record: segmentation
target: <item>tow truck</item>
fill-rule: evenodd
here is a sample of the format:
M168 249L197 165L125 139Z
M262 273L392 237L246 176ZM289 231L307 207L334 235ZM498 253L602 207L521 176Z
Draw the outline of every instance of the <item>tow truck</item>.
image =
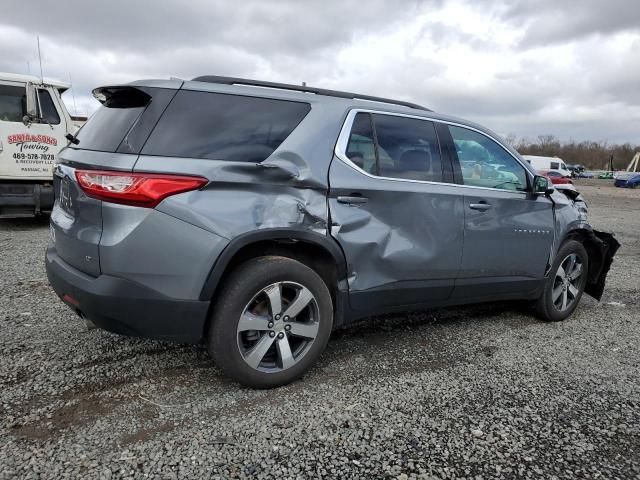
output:
M0 72L0 218L31 217L46 213L52 209L54 200L53 187L53 168L57 161L58 152L63 148L83 124L86 118L73 116L67 110L61 96L72 86L66 83L44 79L34 76Z

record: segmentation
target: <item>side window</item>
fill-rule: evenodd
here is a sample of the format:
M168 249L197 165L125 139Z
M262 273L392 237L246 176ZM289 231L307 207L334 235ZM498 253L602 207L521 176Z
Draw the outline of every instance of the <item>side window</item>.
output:
M6 85L0 85L0 121L15 122L22 122L23 117L26 113L26 90L24 86L22 87Z
M184 90L180 90L171 102L160 119L144 147L141 154L259 163L269 157L294 130L311 109L310 104L302 102L271 99L267 98Z
M54 125L60 124L60 118L52 99L48 91L43 89L38 89L39 103L37 107L38 113L38 117L42 118L44 122ZM39 111L41 107L42 111Z
M464 185L477 186L510 190L524 191L527 187L527 178L525 169L500 145L488 137L472 130L460 127L449 126L456 150L462 173Z
M372 114L378 149L379 176L407 179L439 182L443 181L442 165L440 151L434 125L431 121L381 114Z
M550 162L550 169L551 169L555 170L559 168L559 163L557 162Z
M376 157L374 137L370 114L366 113L358 113L354 120L346 152L348 158L361 169L371 174L376 174Z

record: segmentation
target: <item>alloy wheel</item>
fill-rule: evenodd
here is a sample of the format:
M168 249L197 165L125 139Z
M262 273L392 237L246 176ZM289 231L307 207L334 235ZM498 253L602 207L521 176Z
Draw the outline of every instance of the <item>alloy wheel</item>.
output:
M554 284L551 294L553 303L557 310L561 311L565 311L572 307L580 293L581 277L583 273L583 264L578 255L573 252L561 262L555 275Z
M254 369L269 373L275 373L291 368L308 352L318 334L320 317L317 300L308 288L298 283L285 281L272 284L264 288L254 296L244 309L237 326L237 337L238 347L245 362Z

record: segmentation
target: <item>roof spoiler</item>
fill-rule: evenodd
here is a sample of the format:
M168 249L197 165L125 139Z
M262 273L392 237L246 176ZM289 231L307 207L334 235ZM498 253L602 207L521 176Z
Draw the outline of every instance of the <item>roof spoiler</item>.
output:
M110 108L132 108L143 107L148 104L152 97L143 91L133 86L104 86L96 88L92 91L93 96L104 106Z

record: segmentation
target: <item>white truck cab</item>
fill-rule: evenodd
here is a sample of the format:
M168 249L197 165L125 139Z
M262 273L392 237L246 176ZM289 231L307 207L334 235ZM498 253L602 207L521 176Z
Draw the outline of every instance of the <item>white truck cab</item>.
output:
M522 157L538 171L555 171L560 173L564 177L571 177L571 171L567 167L564 161L558 157L552 157L529 155L522 155Z
M68 134L75 134L86 119L71 116L67 110L61 97L62 93L70 88L69 84L41 79L34 76L5 73L0 73L0 218L32 216L51 210L54 198L52 176L58 153L69 141L64 137Z

